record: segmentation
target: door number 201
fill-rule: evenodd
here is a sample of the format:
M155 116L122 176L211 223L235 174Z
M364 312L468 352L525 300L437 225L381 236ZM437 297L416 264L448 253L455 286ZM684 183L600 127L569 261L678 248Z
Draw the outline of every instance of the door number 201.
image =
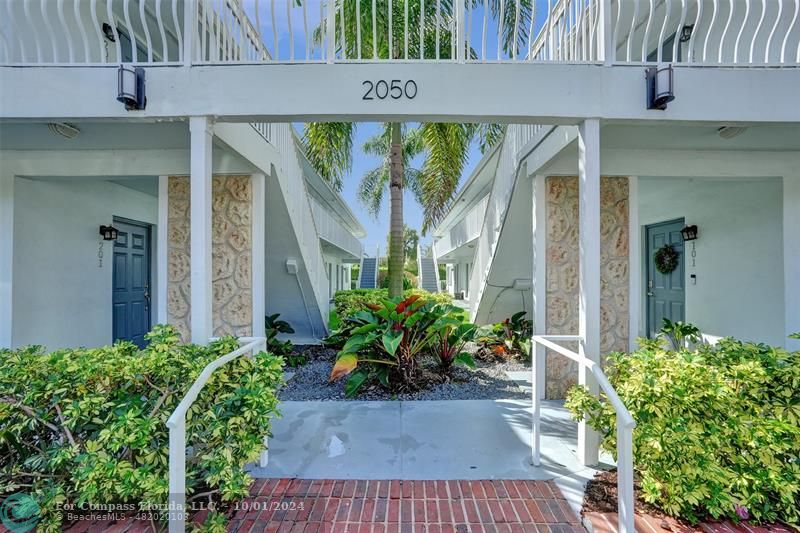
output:
M396 100L403 98L409 99L413 99L417 96L418 88L416 82L413 80L404 81L395 79L390 81L384 80L379 80L376 82L366 80L362 82L362 87L365 87L365 91L362 96L362 100L372 100L376 99L383 100L389 98Z

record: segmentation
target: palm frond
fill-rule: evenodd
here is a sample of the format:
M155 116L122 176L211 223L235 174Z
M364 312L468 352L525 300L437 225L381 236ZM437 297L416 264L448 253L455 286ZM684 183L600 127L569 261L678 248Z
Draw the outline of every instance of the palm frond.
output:
M328 122L326 123L307 123L304 128L303 143L306 156L313 167L336 191L341 191L344 176L352 170L352 157L353 139L356 127L355 123L339 122Z
M422 184L423 206L423 233L437 223L446 213L457 189L462 172L467 161L472 129L469 125L445 123L425 123L420 126L427 151L427 155L423 168Z

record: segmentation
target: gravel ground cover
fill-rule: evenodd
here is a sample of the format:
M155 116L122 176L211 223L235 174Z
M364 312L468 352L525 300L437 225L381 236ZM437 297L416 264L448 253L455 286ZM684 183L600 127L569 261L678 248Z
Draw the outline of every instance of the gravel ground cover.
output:
M501 363L489 363L477 360L476 368L470 369L463 366L455 367L449 380L413 393L392 394L377 386L364 386L355 398L346 398L344 392L345 378L331 384L328 381L336 356L335 350L319 346L307 347L298 346L296 351L306 353L307 361L305 365L291 369L295 374L282 389L279 395L280 400L287 401L325 400L334 401L357 400L465 400L490 399L528 399L529 395L507 376L506 371L519 371L528 368L523 364L515 362ZM434 361L422 359L422 368L433 366Z

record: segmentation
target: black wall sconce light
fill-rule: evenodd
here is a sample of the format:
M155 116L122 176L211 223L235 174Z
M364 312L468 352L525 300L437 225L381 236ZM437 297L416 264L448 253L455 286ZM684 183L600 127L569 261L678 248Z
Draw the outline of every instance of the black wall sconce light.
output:
M143 68L139 67L127 67L121 64L118 70L118 91L117 100L123 103L127 110L143 110L146 106L145 83L145 72Z
M103 240L108 241L116 240L118 236L118 230L112 226L101 225L99 228L99 233L102 237Z
M674 90L673 77L674 71L672 65L668 65L664 67L653 67L646 69L645 75L646 79L647 103L647 109L653 109L663 110L667 109L667 104L675 99Z
M697 239L698 235L698 229L696 225L686 225L681 231L682 236L684 241L692 241Z

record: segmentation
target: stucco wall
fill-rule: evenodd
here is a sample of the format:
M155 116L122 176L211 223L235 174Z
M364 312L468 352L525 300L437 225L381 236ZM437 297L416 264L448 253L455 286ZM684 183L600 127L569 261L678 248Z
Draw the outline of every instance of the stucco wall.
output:
M56 181L46 181L15 178L14 198L13 305L12 345L41 344L51 349L81 346L99 346L112 342L112 248L109 242L103 243L103 262L99 267L98 256L100 237L98 232L100 224L110 224L116 216L153 224L157 221L157 198L116 184L100 180L67 179Z
M213 180L212 199L212 269L213 299L212 308L214 336L229 334L243 336L252 335L252 184L249 176L215 176ZM168 276L169 284L167 294L168 320L178 328L184 340L189 340L190 304L190 190L188 177L173 177L169 177L168 198Z
M546 181L547 263L546 331L550 334L577 334L579 323L578 315L579 297L578 274L579 270L579 205L577 177L548 177ZM602 177L601 182L601 219L600 223L601 243L601 354L628 349L629 235L628 178ZM547 398L563 398L568 388L577 382L577 365L558 354L548 353L546 359L546 380L545 393Z
M695 243L696 255L694 268L691 262L691 244L687 244L686 320L698 326L705 333L718 336L727 336L779 345L786 344L784 327L783 222L782 179L639 178L639 218L642 226L682 217L689 224L697 224L700 236ZM688 277L696 273L697 282L694 286ZM643 309L641 324L645 324Z

